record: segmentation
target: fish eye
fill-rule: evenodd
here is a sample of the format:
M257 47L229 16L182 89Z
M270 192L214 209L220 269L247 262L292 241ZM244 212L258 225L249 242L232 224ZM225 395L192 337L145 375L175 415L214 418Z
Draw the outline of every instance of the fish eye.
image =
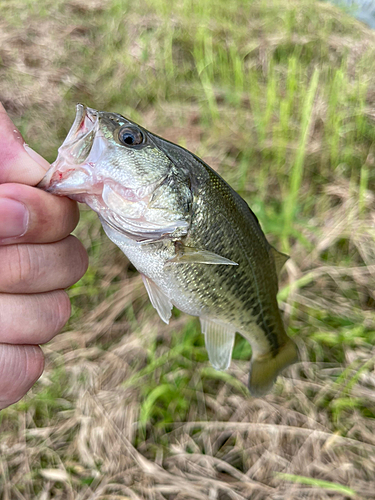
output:
M144 140L144 136L140 129L133 127L128 126L124 126L119 129L118 138L121 143L126 146L134 146L142 144Z

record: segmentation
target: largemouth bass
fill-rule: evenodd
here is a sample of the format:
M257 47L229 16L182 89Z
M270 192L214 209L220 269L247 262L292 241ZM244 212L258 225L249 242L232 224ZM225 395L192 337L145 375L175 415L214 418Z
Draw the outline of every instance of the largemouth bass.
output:
M140 273L152 304L163 321L168 324L173 306L191 315L199 317L210 361L216 369L223 370L229 368L236 331L245 337L253 347L249 379L249 391L256 396L266 394L271 388L277 375L286 367L297 360L297 350L293 341L286 335L276 298L278 287L278 272L288 257L278 252L268 243L256 217L247 204L220 176L199 158L185 149L157 136L119 114L97 111L78 104L74 124L59 150L57 159L38 186L47 191L85 203L97 213L107 235L125 254Z

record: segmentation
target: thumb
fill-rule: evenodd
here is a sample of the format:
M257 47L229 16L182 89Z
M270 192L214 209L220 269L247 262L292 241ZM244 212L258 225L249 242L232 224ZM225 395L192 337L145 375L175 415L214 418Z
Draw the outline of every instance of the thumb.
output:
M21 134L14 125L10 119L1 103L0 105L0 184L9 182L27 184L33 186L37 184L43 177L46 171L50 166L48 162L26 144Z

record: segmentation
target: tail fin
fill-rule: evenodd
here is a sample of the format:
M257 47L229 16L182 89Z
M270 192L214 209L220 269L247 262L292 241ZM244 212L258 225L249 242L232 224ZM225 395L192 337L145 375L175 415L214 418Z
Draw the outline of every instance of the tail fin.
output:
M258 397L265 395L270 391L278 374L289 365L295 363L298 359L298 352L295 343L290 339L288 339L287 343L279 349L279 352L274 356L271 354L257 356L252 361L250 366L249 385L250 392L253 396Z

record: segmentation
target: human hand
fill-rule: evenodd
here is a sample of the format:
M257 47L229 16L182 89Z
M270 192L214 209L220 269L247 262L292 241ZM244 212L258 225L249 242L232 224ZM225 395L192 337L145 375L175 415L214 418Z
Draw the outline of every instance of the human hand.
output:
M50 165L43 158L25 145L20 133L16 130L0 102L0 410L19 400L39 378L44 368L44 357L39 345L47 342L59 332L70 317L70 301L64 290L80 279L87 269L88 257L83 245L74 237L69 235L78 223L79 215L77 204L68 198L55 196L34 187L42 178Z

